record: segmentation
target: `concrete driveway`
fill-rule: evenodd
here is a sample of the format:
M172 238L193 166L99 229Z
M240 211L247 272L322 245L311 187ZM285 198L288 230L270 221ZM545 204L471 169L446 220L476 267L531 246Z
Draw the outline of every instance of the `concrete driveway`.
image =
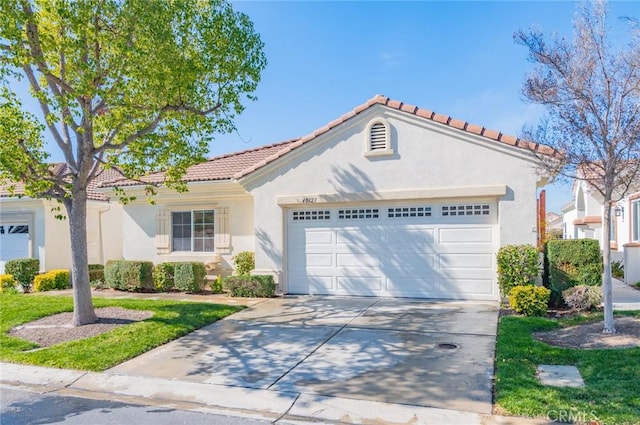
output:
M498 311L498 303L343 297L314 297L309 296L268 300L113 368L111 372L128 375L139 375L232 386L321 395L485 413L491 413L493 362Z

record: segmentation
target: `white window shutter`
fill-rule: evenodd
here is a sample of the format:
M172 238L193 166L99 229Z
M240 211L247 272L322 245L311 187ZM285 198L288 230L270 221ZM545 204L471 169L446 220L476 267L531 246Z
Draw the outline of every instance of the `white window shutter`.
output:
M157 212L156 223L156 246L157 254L170 254L170 230L169 232L170 223L169 212L163 209Z
M228 207L224 207L220 208L216 208L214 213L215 221L215 252L220 254L229 253L231 252L231 236L230 232L229 209Z

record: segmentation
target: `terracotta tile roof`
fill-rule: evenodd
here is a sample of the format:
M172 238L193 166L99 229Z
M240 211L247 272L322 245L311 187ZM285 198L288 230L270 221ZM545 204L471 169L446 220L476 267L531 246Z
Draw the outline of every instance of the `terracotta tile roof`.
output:
M309 134L301 138L211 158L205 162L190 167L183 178L187 182L225 180L238 179L248 175L281 157L361 113L376 105L383 105L390 108L460 130L484 137L489 141L504 144L518 148L531 150L546 155L558 155L555 150L547 146L525 141L513 136L503 134L498 131L489 129L441 114L397 101L381 95L377 95L365 103ZM140 185L141 181L124 179L103 180L99 187L119 187ZM164 179L164 173L160 172L145 176L142 180L149 183L162 183Z
M335 120L311 133L287 145L281 150L253 165L234 174L234 178L239 179L253 172L324 133L369 109L375 105L381 105L428 120L476 135L484 137L490 141L504 144L518 148L524 149L548 156L560 156L559 152L548 146L520 139L515 136L507 135L495 130L487 129L479 125L473 124L409 104L394 100L382 95L378 95Z
M104 194L95 190L102 181L112 180L123 177L117 169L101 169L88 187L87 194L89 200L104 201L109 201L109 198L104 195ZM23 182L7 182L7 183L0 185L0 198L5 198L23 196L25 193L25 186ZM68 171L68 167L66 163L55 163L51 165L51 169L54 175L58 176L63 175ZM8 190L12 185L14 188L13 194Z
M239 152L213 157L206 161L195 165L188 168L182 179L187 182L227 180L231 180L235 174L252 167L255 163L261 163L264 159L275 155L279 152L287 150L287 146L293 144L297 139L287 141L251 149ZM133 186L142 184L141 181L121 178L119 179L103 180L99 187L115 187ZM150 183L162 183L164 180L164 172L157 172L144 177L140 180Z
M573 224L577 226L581 226L584 225L586 226L594 224L601 224L602 222L602 217L598 216L585 216L585 217L574 219Z

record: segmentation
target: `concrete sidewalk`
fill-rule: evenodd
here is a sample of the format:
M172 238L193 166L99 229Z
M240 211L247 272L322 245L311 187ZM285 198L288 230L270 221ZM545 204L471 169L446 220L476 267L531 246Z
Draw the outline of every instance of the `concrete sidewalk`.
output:
M613 306L614 310L620 311L627 310L640 310L640 290L635 289L615 278L612 278L612 284Z
M556 423L541 419L495 416L470 412L342 398L290 392L235 387L165 379L104 373L54 369L6 363L0 363L0 382L4 385L32 391L95 399L118 401L130 403L221 414L257 419L270 420L275 424L372 424L394 424L405 423L438 425L539 425Z

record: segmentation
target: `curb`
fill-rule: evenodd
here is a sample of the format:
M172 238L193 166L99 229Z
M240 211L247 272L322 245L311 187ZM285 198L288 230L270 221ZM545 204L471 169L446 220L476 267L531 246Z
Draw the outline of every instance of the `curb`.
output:
M147 377L57 369L7 363L0 363L0 384L43 393L51 393L102 400L116 400L130 403L162 406L256 419L268 420L278 424L338 423L363 424L393 424L404 423L438 425L544 425L552 423L547 420L497 416L478 413L381 402L292 392L283 392Z

